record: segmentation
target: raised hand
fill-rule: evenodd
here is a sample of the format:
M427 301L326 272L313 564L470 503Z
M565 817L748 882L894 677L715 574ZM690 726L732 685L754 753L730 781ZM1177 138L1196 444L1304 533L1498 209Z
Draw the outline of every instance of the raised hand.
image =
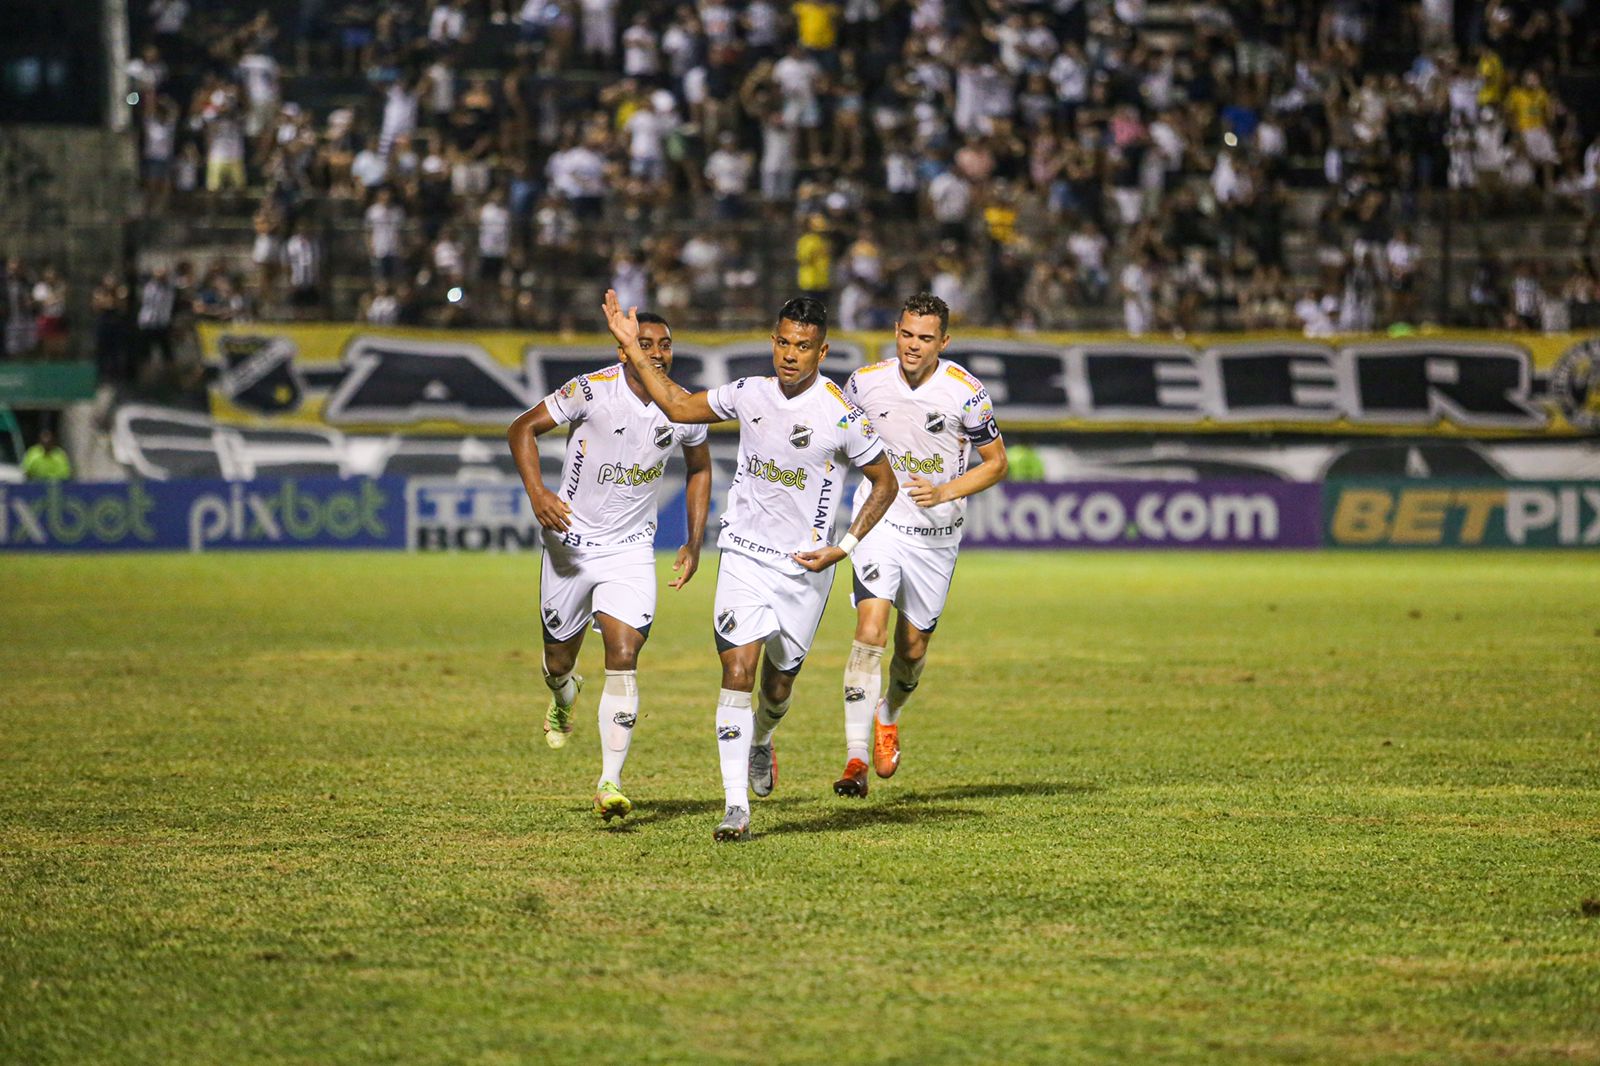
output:
M608 289L605 294L603 308L610 331L625 355L629 347L633 346L636 351L639 332L636 307L631 307L624 313L614 289Z

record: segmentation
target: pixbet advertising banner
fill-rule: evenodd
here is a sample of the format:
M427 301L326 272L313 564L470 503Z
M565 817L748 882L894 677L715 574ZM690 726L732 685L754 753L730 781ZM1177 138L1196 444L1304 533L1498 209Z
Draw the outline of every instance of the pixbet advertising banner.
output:
M1325 493L1326 541L1330 546L1360 548L1403 547L1481 547L1600 548L1600 481L1565 482L1555 481L1459 481L1437 482L1363 480L1328 482Z
M1321 541L1321 486L1315 484L1261 481L1183 483L1159 482L1089 482L1065 484L1001 484L970 500L963 546L982 548L1312 548Z
M88 551L322 548L402 548L405 543L405 482L400 479L284 478L243 482L209 481L102 483L0 486L0 551Z
M1259 333L1194 335L1182 341L1142 339L1110 334L1036 334L1020 337L979 330L957 330L947 353L985 382L1003 426L1032 430L1193 434L1288 432L1321 436L1412 435L1486 439L1583 437L1600 433L1600 340L1582 333L1542 335L1480 331L1425 332L1403 337L1356 335L1314 340L1294 335ZM502 427L571 377L617 359L608 336L563 337L490 331L450 331L341 325L200 326L210 377L212 415L224 424L369 433L448 434ZM679 333L673 377L690 390L711 388L742 376L772 374L770 345L763 333ZM893 355L889 335L835 332L823 373L839 381L858 365Z

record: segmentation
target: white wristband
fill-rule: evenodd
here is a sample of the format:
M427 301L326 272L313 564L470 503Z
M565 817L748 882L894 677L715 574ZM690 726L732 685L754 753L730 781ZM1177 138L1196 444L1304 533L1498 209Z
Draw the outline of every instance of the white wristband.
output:
M848 558L858 544L858 538L852 534L847 533L837 545L844 553Z

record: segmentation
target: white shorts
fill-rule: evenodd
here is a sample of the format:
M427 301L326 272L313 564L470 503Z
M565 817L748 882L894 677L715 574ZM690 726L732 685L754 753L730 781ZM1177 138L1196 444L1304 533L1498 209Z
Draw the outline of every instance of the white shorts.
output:
M790 673L798 669L809 652L825 608L833 578L833 568L819 573L787 574L739 552L721 551L713 615L714 633L719 651L764 641L766 656L777 668Z
M929 546L917 543L881 523L863 539L851 557L854 571L852 604L857 607L864 599L889 599L911 625L926 632L934 631L947 600L959 551L959 545Z
M553 547L546 541L541 572L541 618L547 643L564 643L580 633L596 613L604 613L643 633L647 633L656 607L656 578L654 553L651 545L631 546L612 552L576 552L559 545Z

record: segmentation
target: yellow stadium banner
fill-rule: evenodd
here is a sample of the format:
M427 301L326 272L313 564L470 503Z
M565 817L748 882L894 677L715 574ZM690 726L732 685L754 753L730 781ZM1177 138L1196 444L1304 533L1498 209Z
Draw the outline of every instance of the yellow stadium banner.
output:
M1571 333L1545 335L1479 331L1424 331L1403 336L1355 335L1318 339L1270 333L1196 334L1179 339L1135 338L1114 334L1015 334L963 329L946 353L985 381L1003 426L1041 431L1440 436L1482 438L1568 438L1600 434L1600 336ZM331 428L352 433L462 434L499 428L571 378L617 358L608 336L326 325L202 325L200 335L209 368L211 414L220 422L241 426ZM673 377L689 389L709 388L745 376L771 374L769 338L753 332L677 334ZM865 362L892 356L892 338L886 333L834 333L823 372L838 381Z

